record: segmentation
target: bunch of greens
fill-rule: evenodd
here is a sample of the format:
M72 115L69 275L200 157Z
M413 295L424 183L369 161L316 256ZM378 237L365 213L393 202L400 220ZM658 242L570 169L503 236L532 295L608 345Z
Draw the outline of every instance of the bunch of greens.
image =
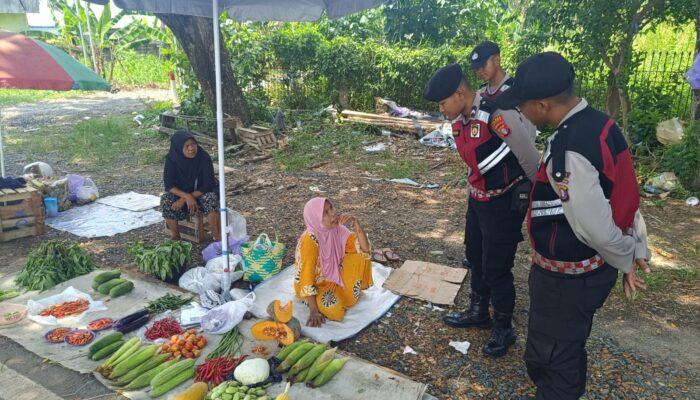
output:
M188 242L168 240L158 245L154 246L144 245L140 243L135 243L129 247L128 253L134 257L139 270L145 273L152 274L162 280L168 279L174 277L174 272L179 270L191 261L191 252L192 244Z
M95 269L95 264L88 254L78 244L70 245L56 241L48 241L30 253L26 263L16 278L17 285L28 290L38 290L42 291L51 289L57 284L88 273Z
M166 311L171 310L175 310L180 308L185 305L190 304L195 297L188 296L184 296L174 295L169 293L161 297L148 303L147 308L148 312L152 315L157 315Z

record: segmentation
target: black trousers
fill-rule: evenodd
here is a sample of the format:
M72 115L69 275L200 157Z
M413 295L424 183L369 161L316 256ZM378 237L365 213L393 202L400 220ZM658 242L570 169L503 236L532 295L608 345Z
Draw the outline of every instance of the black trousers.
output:
M577 276L566 275L545 270L533 264L529 277L530 305L528 336L524 356L528 374L537 388L537 400L560 400L579 399L585 392L587 365L586 341L590 334L594 314L604 303L616 281L618 274L615 268L606 264L591 272Z
M494 310L501 313L513 314L515 299L515 290L512 271L517 245L523 238L521 231L524 214L511 210L511 194L506 194L492 198L487 202L479 202L470 198L467 211L465 235L466 256L471 265L471 292L484 296L490 296Z

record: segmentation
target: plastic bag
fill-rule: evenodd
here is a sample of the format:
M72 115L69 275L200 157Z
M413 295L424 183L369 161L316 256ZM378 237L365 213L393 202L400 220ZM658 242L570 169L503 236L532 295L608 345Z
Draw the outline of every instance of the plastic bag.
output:
M60 319L60 323L68 321L75 322L80 320L86 313L98 311L107 310L107 308L102 301L93 301L91 296L76 289L70 286L61 293L36 301L32 300L28 300L28 318L38 323L48 325L55 325L59 323L59 319L53 316L40 316L41 311L52 305L59 304L65 302L77 300L81 298L86 299L90 304L87 310L80 314Z
M202 252L203 260L207 262L212 259L221 255L222 245L221 247L221 242L215 242L206 247ZM228 238L228 249L230 254L241 255L241 245L249 240L249 236L246 235L239 239L236 239L230 236Z
M79 175L71 174L67 176L69 193L69 199L73 202L79 204L86 204L94 201L100 196L96 184L90 179Z
M238 280L243 276L244 268L244 262L240 255L229 255L229 272L230 282L232 283ZM207 273L218 274L221 278L224 271L225 261L223 256L219 256L208 261L205 266Z
M435 130L424 136L420 139L420 143L428 146L449 148L456 149L456 144L452 135L451 126L448 124L443 124L441 127Z
M221 290L221 284L222 274L212 273L208 273L206 267L196 267L185 272L180 278L178 283L181 288L200 294L205 292L207 290L212 290L217 292Z
M214 334L224 334L231 330L241 322L246 312L253 306L255 299L255 293L251 292L243 298L239 300L228 302L212 309L202 317L201 324L203 331Z
M227 227L226 229L230 238L232 238L237 241L245 241L249 240L247 233L247 223L244 217L239 213L231 209L227 209Z
M673 144L677 144L681 142L683 135L683 128L678 118L674 118L664 121L658 123L656 129L656 134L657 140L661 143L665 145Z
M48 164L44 162L35 162L25 166L23 169L23 174L30 174L35 177L46 177L51 178L55 176L53 168Z

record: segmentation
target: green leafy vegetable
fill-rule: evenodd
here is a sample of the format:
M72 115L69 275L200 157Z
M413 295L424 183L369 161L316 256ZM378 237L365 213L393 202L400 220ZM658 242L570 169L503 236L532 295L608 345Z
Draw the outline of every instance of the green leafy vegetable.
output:
M29 254L27 261L16 278L17 285L28 290L37 290L44 291L52 288L57 284L91 272L95 269L95 264L89 255L78 244L70 245L56 241L50 241L43 244Z
M188 242L168 240L156 246L149 246L138 243L131 245L127 252L134 257L139 270L142 272L154 275L162 280L172 278L174 271L178 270L187 264L191 261L191 252L192 244Z
M191 303L194 297L189 296L185 296L173 295L169 293L155 300L148 303L147 307L148 311L151 315L155 315L159 314L168 310L174 310L178 309L184 305Z

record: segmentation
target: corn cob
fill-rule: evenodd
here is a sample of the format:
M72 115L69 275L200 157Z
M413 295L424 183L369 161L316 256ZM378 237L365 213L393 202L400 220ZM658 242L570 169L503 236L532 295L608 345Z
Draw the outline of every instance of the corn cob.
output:
M326 344L318 344L310 350L298 361L292 367L289 372L290 375L296 375L303 370L311 366L314 362L326 349Z
M298 361L310 350L314 347L314 343L304 343L299 346L287 356L283 362L277 367L277 372L285 372L291 368Z
M349 359L348 357L341 359L335 359L330 362L324 369L313 381L310 386L314 388L318 388L326 383L335 375L342 369L345 364Z
M309 372L306 377L305 381L308 382L312 381L328 364L334 357L336 352L337 348L332 348L327 350L316 359L309 369Z

